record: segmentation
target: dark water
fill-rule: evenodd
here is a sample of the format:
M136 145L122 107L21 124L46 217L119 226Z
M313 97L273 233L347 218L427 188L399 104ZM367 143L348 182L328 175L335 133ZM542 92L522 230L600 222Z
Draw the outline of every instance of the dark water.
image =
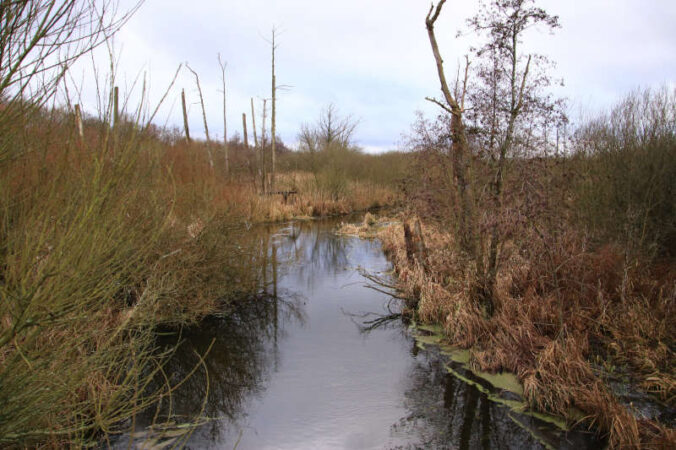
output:
M490 401L485 394L449 374L436 350L419 350L407 326L400 320L387 321L368 332L364 328L370 321L395 312L397 306L389 296L367 287L358 269L386 273L390 268L377 242L337 236L332 232L335 222L297 224L257 231L269 247L266 278L269 297L248 301L224 318L208 320L196 329L182 332L183 343L165 369L174 381L182 380L198 363L198 357L214 342L205 363L209 373L200 370L173 394L171 407L178 423L202 412L212 420L196 429L187 441L188 448L261 449L361 449L404 448L517 449L544 448L543 441L557 448L594 448L593 444L585 435L565 435ZM147 440L154 435L142 429L154 419L150 413L138 418L134 447L176 443L171 432L165 440ZM128 445L128 436L117 443L121 447Z

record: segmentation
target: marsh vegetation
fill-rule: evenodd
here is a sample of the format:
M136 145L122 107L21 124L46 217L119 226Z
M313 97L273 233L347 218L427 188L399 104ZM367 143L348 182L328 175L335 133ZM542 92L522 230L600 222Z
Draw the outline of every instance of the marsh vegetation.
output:
M669 87L635 90L608 112L573 125L566 113L566 102L552 94L556 73L546 56L523 52L526 29L558 30L559 20L530 0L484 1L463 30L482 38L451 81L436 36L446 0L421 13L441 88L438 116L415 122L403 150L368 155L357 144L358 121L331 103L313 123L300 124L293 150L277 134L277 34L271 38L271 98L245 104L241 134L225 121L228 107L227 64L217 55L222 77L223 142L211 140L199 73L185 65L198 89L205 139L188 127L185 93L171 82L163 96L182 100L184 124L180 129L156 126L159 105L149 105L146 82L136 85L139 105L117 87L112 46L110 74L96 73L98 109L86 110L76 103L70 65L108 42L141 4L121 12L115 2L21 0L0 5L0 447L128 446L141 439L153 444L218 443L256 447L262 438L244 434L243 418L253 394L283 395L270 379L299 391L324 377L345 388L361 373L378 394L314 385L316 395L332 406L349 397L332 422L311 404L303 413L338 446L355 447L372 445L489 448L504 444L497 435L514 434L513 447L565 446L568 439L590 447L606 441L613 448L669 448L674 446L676 290L676 90ZM373 240L360 241L330 233L339 223L310 220L372 211L342 231ZM518 401L481 381L505 373L515 381ZM257 425L280 443L290 424L258 417ZM379 430L350 430L347 410L353 412ZM412 340L410 324L436 333ZM324 435L300 429L297 434L316 444ZM326 331L313 334L301 326L308 318ZM539 436L543 420L561 425ZM294 372L283 372L284 358L297 362ZM461 366L447 360L450 354L463 354ZM505 402L518 402L519 409L505 410ZM285 338L299 347L279 347ZM390 277L384 249L396 276ZM390 218L375 217L383 206ZM306 349L320 362L308 362Z

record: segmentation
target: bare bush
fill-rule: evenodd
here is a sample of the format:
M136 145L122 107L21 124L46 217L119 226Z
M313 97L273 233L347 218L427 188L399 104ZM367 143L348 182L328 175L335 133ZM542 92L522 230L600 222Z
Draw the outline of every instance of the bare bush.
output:
M652 254L673 256L676 252L676 174L676 90L664 89L637 91L629 95L609 113L587 123L577 132L577 158L583 175L577 185L579 200L578 215L599 238L612 239L636 250L648 251Z

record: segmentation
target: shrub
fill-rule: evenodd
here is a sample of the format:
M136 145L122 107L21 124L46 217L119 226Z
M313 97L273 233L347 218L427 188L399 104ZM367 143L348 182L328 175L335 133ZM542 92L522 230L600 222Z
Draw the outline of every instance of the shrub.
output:
M607 114L591 121L582 127L578 134L578 162L584 173L578 185L578 216L598 237L617 241L657 255L674 255L676 248L676 145L676 90L663 89L656 91L647 90L630 94Z

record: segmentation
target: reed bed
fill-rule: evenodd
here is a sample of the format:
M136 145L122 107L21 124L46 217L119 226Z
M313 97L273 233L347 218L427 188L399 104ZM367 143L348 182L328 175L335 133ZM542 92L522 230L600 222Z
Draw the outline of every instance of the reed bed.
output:
M246 172L226 176L219 165L210 167L203 143L177 144L163 139L160 133L125 118L114 128L105 120L86 118L82 139L76 133L73 113L59 109L31 108L14 102L0 109L0 297L0 446L45 446L55 448L90 445L127 430L136 413L170 397L174 387L167 383L158 385L168 353L156 349L154 331L159 325L177 327L198 322L204 317L217 312L226 315L231 303L253 298L262 286L261 267L263 244L245 236L249 227L258 222L286 220L297 217L342 214L391 202L395 199L392 189L358 181L350 182L340 196L330 196L316 186L315 178L302 173L279 174L280 188L299 191L285 204L280 195L261 196L248 182ZM198 365L192 373L204 371Z
M571 232L549 249L537 236L532 236L531 253L547 256L538 261L525 258L514 248L500 272L496 313L488 318L472 298L472 266L456 249L452 237L434 227L422 226L428 253L425 270L417 260L412 262L407 255L402 224L391 224L378 233L385 250L395 265L399 289L410 299L408 312L422 322L443 324L447 340L454 345L471 350L471 361L476 369L492 372L507 371L515 373L523 384L527 400L534 410L559 414L573 424L581 420L578 410L584 414L583 424L609 434L610 444L615 448L668 448L676 443L674 429L657 420L647 420L616 397L608 384L619 374L628 374L630 381L669 405L674 403L676 376L673 366L673 331L676 326L674 304L676 271L672 266L669 273L638 270L624 275L621 253L609 246L592 251L582 237ZM626 275L630 286L622 293L620 286Z

